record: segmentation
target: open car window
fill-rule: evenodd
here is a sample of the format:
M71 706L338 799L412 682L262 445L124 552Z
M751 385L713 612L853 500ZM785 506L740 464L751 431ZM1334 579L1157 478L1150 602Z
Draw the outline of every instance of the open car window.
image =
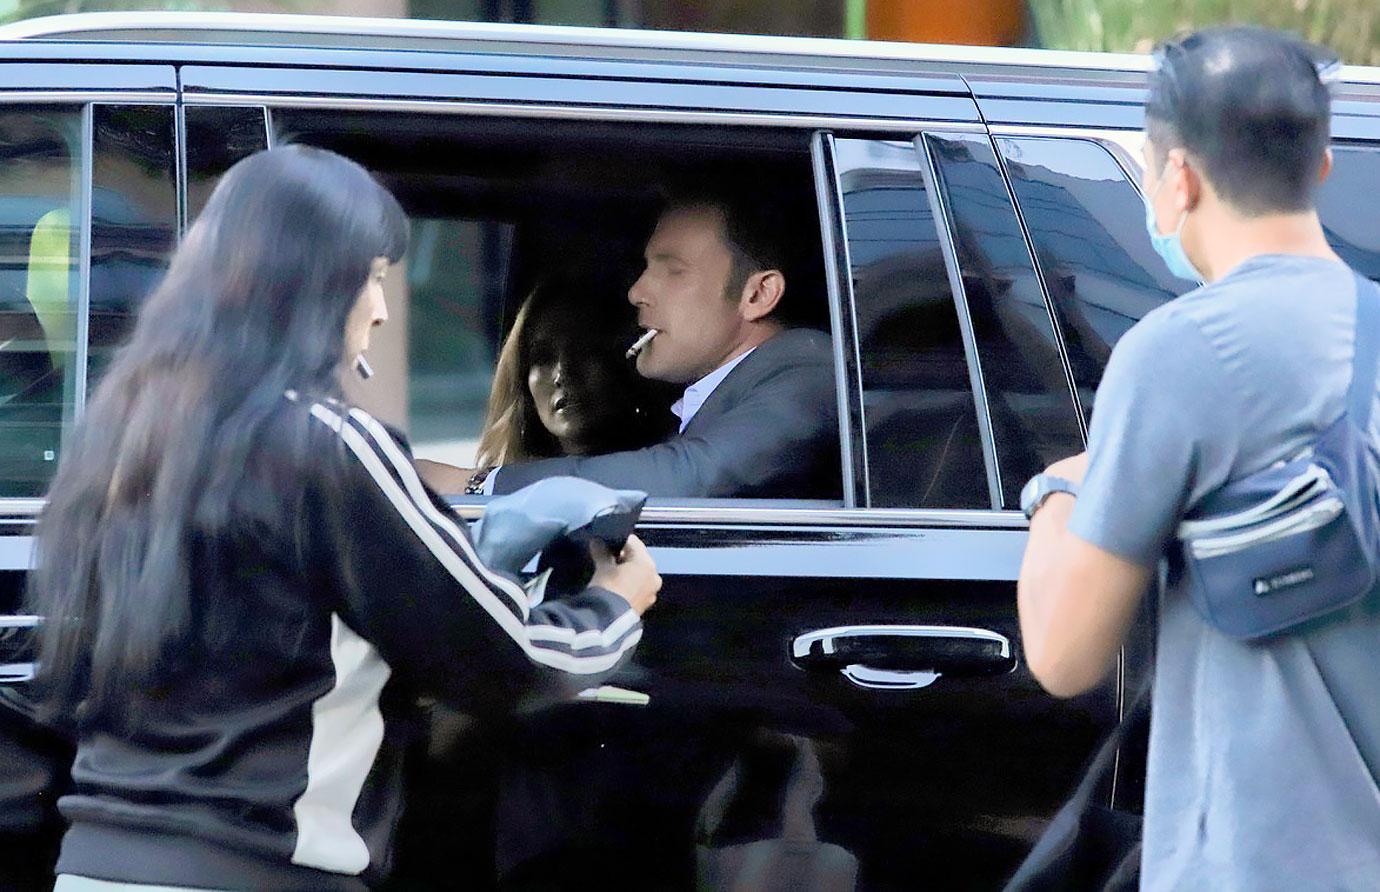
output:
M580 357L617 353L625 374L604 391L612 403L637 397L635 421L614 424L593 454L616 452L677 437L679 423L672 410L689 381L630 381L632 362L620 356L640 331L627 291L644 271L644 249L669 190L740 181L781 206L779 242L787 247L787 287L778 314L789 327L819 331L818 344L827 348L830 324L808 131L512 119L288 108L271 110L272 144L303 143L335 150L364 164L398 197L413 224L409 253L385 282L390 321L375 333L368 356L374 377L355 384L350 398L407 434L415 456L468 470L482 465L520 466L481 447L493 393L496 407L519 409L529 372L561 337L573 337ZM541 305L534 294L562 288L561 303L583 302L579 313L561 313L542 338L535 323L523 326L523 307ZM560 453L561 442L531 433L540 420L529 413L513 422L522 428L529 459ZM822 501L820 490L771 492L769 502L839 506L841 490L836 484ZM510 336L521 341L509 365L503 359ZM833 384L825 396L830 414L837 413ZM678 504L680 495L653 496L656 503ZM827 445L837 469L837 436ZM749 486L737 496L766 496Z

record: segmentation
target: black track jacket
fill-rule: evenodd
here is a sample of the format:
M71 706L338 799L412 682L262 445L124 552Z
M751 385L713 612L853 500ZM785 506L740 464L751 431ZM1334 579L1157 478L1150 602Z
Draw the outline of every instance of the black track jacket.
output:
M116 881L226 889L353 889L383 877L400 806L400 758L415 723L415 697L426 692L472 712L508 710L525 698L566 696L600 683L642 637L641 622L625 600L601 588L531 608L521 587L479 563L461 520L421 483L403 440L361 410L290 394L274 423L309 426L313 453L345 470L330 486L262 453L251 456L251 484L235 496L253 511L300 511L302 533L289 543L241 532L230 541L201 542L193 553L193 609L219 612L219 621L199 625L231 632L192 647L155 689L129 692L140 721L112 715L81 715L72 793L59 802L70 822L58 872Z

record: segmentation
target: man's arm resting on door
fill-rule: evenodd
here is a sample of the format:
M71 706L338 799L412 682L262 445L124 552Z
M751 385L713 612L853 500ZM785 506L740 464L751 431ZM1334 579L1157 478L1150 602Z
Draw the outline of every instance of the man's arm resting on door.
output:
M1081 539L1067 528L1076 500L1072 495L1057 493L1049 496L1033 517L1018 583L1018 607L1024 651L1032 673L1046 690L1058 697L1070 697L1089 691L1104 678L1135 616L1139 602L1150 581L1151 569L1126 559ZM1047 473L1080 482L1087 463L1082 455L1052 465Z

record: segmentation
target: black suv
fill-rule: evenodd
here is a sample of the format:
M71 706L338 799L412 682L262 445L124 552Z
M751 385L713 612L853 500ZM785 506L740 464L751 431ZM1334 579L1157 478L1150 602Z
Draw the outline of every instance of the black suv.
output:
M38 20L7 27L0 71L0 585L0 612L15 610L43 489L88 393L217 177L241 156L286 140L328 147L366 164L395 192L413 218L413 248L390 296L393 317L372 353L378 373L356 398L408 432L418 456L470 466L498 345L537 271L571 255L600 258L614 274L634 276L665 180L744 175L782 202L791 240L807 259L789 294L800 321L831 332L836 359L842 489L837 500L653 500L640 525L666 580L633 664L611 686L494 729L433 706L430 734L420 742L397 857L398 887L677 888L696 884L759 888L743 867L755 853L778 872L788 850L823 877L869 889L991 887L1008 874L1071 787L1096 741L1115 723L1151 647L1151 623L1141 621L1114 674L1094 692L1066 702L1047 697L1021 663L1014 588L1025 535L1016 494L1047 462L1081 450L1097 384L1114 341L1146 311L1194 286L1171 276L1150 248L1138 186L1145 57L623 31L274 16L122 13ZM1380 69L1346 69L1334 103L1335 171L1321 193L1322 217L1334 247L1352 266L1380 280ZM48 770L63 752L16 711L0 709L7 837L41 830ZM1128 751L1108 799L1134 807L1143 765ZM0 615L0 637L15 641L33 618ZM461 514L478 517L484 499L455 496ZM31 666L7 664L3 683L20 685Z

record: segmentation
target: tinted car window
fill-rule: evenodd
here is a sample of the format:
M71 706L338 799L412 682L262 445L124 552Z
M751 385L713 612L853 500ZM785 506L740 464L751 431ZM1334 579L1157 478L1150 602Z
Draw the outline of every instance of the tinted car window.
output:
M938 185L948 214L974 334L1000 469L1003 504L1010 509L1018 506L1020 489L1028 479L1053 461L1082 450L1082 435L1051 314L989 138L971 134L928 134L921 139L933 163Z
M267 147L266 115L260 107L204 107L190 106L185 109L186 184L186 219L193 222L204 206L220 176L242 158Z
M1073 138L998 138L998 144L1058 319L1084 413L1090 415L1095 390L1114 344L1127 329L1156 306L1194 288L1198 283L1174 278L1152 248L1144 224L1144 206L1136 189L1108 150L1094 141Z
M446 138L464 126L451 119L276 108L271 113L274 145L299 143L324 147L351 157L370 168L401 201L411 221L411 240L407 254L385 281L390 320L372 337L369 360L376 374L366 383L351 382L356 400L374 414L406 430L416 456L467 468L474 467L501 338L500 319L505 298L511 289L509 264L514 247L514 226L505 220L482 218L492 209L470 195L484 190L486 166Z
M0 496L40 496L55 469L62 429L72 421L76 387L79 216L81 200L82 118L80 110L30 108L0 111Z
M162 277L177 241L177 205L172 106L106 106L96 105L93 110L92 221L90 290L89 383L92 387L131 328L140 304Z
M860 352L871 505L883 507L991 507L968 361L930 199L912 144L839 138L835 143Z
M1380 147L1338 144L1333 147L1334 167L1330 177L1324 182L1318 197L1319 212L1328 240L1339 256L1356 270L1380 282L1380 226L1376 226L1380 215L1376 207L1376 195L1380 185Z

